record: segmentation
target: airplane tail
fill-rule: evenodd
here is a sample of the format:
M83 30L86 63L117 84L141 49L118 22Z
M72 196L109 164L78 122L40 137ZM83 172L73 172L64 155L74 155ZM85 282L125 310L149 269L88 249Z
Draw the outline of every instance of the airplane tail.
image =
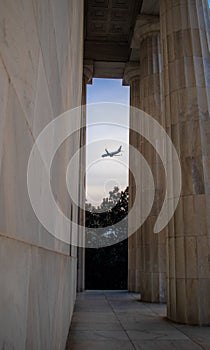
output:
M122 148L122 146L120 146L120 149L119 147L118 152L121 152Z

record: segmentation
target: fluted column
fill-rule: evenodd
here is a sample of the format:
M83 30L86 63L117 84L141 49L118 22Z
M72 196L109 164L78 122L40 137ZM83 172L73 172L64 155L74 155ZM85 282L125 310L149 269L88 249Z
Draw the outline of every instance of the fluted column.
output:
M124 84L130 85L130 103L131 107L130 120L130 145L134 147L134 148L138 148L138 135L132 130L136 130L138 122L136 119L136 115L132 112L132 107L139 108L140 98L140 87L139 83L140 75L140 71L139 62L132 62L127 64L125 69L124 76ZM137 248L137 233L135 233L128 238L128 290L131 292L139 292L138 265L139 256L139 252ZM129 211L134 204L135 196L135 182L133 176L131 172L129 172ZM136 219L134 216L129 215L128 224L128 232L133 231L133 226ZM135 159L132 158L132 155L130 155L129 162L135 162Z
M83 70L83 80L82 99L81 103L82 107L82 116L81 114L82 125L86 126L86 96L87 92L86 85L92 83L93 71L93 63L90 61L85 62ZM77 260L78 258L77 267L77 292L81 292L84 291L85 287L85 242L83 238L80 239L84 241L81 241L80 243L82 247L78 247L77 252ZM86 151L84 147L81 152L80 165L80 194L80 203L83 203L85 207L85 191L82 191L82 186L84 186L85 179L83 178L84 172L84 168L86 165ZM79 208L79 216L80 230L83 230L83 235L80 236L85 237L85 208ZM86 146L86 127L82 127L80 131L80 147Z
M210 324L210 252L209 248L210 236L210 141L210 125L209 110L210 98L209 94L210 88L209 69L210 65L209 46L209 18L206 0L180 0L174 1L160 0L161 39L163 58L163 85L164 91L163 95L164 115L168 133L170 135L180 157L182 172L182 192L180 201L174 216L169 225L168 248L168 318L174 321L189 324L196 324L201 325Z
M161 209L164 197L164 173L161 161L150 143L145 140L141 143L140 149L142 154L148 163L152 171L155 183L155 200L150 214L145 222L139 230L138 237L139 237L138 248L140 251L139 272L141 300L151 302L166 302L166 229L158 234L153 234L154 226ZM140 109L147 113L155 119L161 124L161 97L162 91L161 80L162 68L160 44L159 18L154 16L140 16L138 20L135 36L135 40L139 43L140 49Z

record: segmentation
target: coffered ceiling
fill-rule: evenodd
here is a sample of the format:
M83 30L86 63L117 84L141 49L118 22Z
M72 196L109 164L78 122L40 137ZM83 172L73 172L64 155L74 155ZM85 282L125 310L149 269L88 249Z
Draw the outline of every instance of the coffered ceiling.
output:
M131 48L131 46L136 20L139 14L144 14L157 15L159 12L159 0L85 0L85 34L84 53L85 61L89 64L93 63L94 77L103 77L118 78L122 77L125 65L130 60L134 60L138 59L138 52Z
M136 18L140 11L142 3L142 0L85 0L85 11L86 15L85 22L85 58L90 59L108 61L119 61L123 62L128 60L129 50L134 28Z

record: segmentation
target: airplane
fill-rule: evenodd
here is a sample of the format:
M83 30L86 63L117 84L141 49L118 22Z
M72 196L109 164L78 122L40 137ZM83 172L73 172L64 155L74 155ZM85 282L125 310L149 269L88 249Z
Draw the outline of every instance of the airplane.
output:
M121 156L118 154L122 152L122 146L120 146L118 150L113 152L110 152L106 149L105 148L106 153L102 155L102 158L108 157Z

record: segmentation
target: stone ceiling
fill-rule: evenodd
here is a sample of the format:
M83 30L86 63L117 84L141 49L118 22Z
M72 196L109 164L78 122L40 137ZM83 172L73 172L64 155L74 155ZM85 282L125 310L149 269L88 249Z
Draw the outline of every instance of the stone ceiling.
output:
M85 62L89 62L93 61L95 66L94 73L94 77L118 77L122 75L122 70L126 62L129 61L131 54L131 44L137 17L140 13L156 15L159 9L159 0L85 0L85 37L84 50ZM115 74L114 72L112 76L111 67L114 67Z
M109 61L128 61L129 48L134 28L136 16L139 14L142 3L142 0L86 0L85 5L86 6L85 11L86 15L85 26L86 31L85 36L85 58L89 59Z

